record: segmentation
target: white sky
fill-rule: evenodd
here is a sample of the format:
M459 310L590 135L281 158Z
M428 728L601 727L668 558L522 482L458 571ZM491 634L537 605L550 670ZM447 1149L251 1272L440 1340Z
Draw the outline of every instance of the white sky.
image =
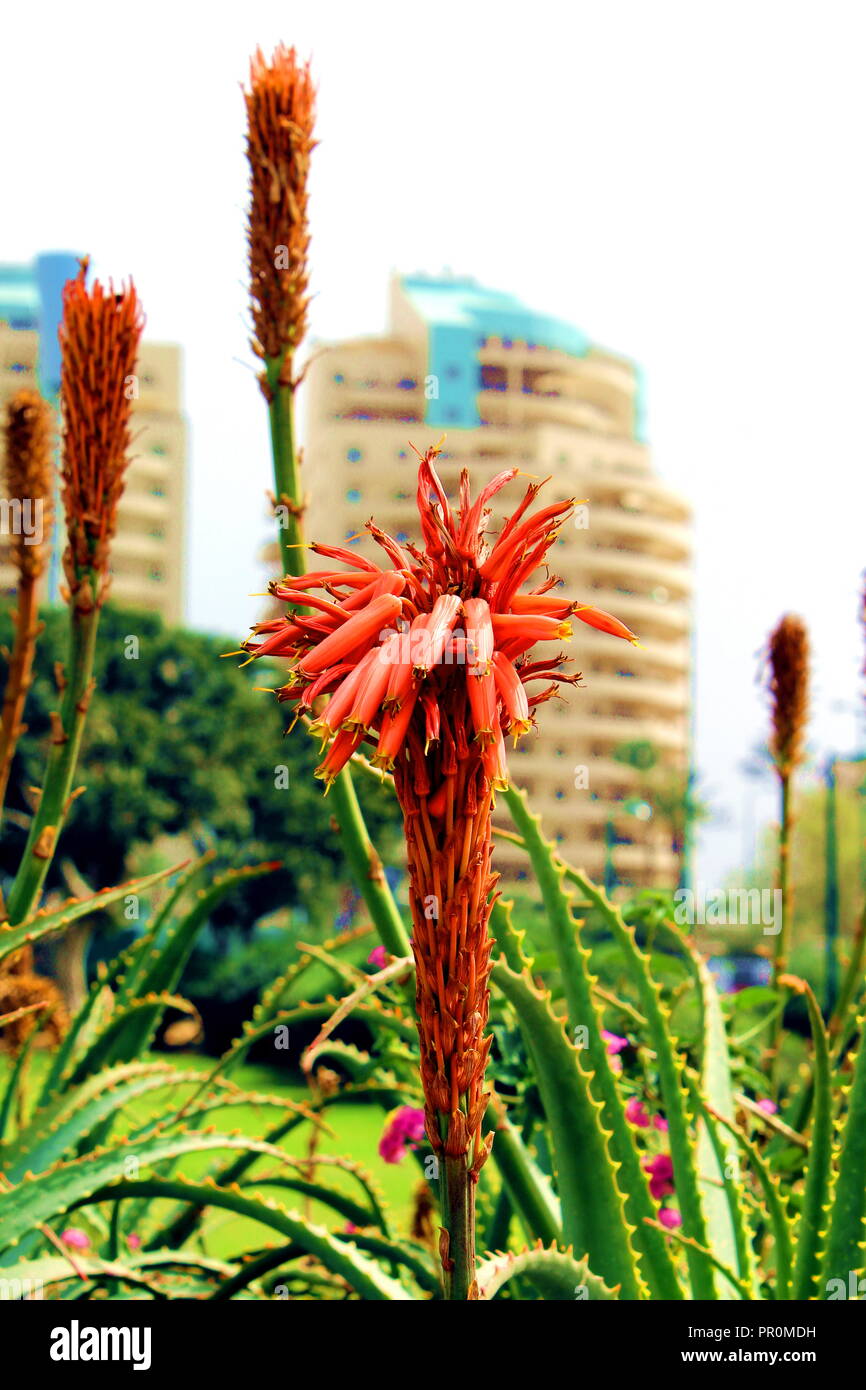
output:
M533 306L571 320L597 341L638 359L647 373L650 440L659 474L692 498L697 514L698 762L719 817L705 834L700 872L711 880L737 861L750 830L738 766L765 728L755 655L782 611L800 611L812 628L816 659L812 733L815 750L854 746L862 700L858 589L866 560L864 178L863 5L834 2L671 3L661 0L519 4L287 3L121 5L53 2L7 14L0 57L3 158L1 259L29 259L39 248L89 249L99 276L134 274L148 313L148 336L181 342L186 356L185 406L191 429L189 618L193 625L241 634L253 618L269 471L266 424L250 366L245 313L243 108L240 90L251 48L283 39L313 56L320 93L312 209L315 336L340 337L382 328L389 271L450 268L516 293Z

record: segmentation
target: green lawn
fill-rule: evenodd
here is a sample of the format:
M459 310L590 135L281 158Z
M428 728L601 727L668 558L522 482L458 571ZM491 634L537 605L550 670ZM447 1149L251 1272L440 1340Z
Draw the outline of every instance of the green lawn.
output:
M317 1152L345 1156L361 1164L371 1173L386 1202L396 1230L406 1230L412 1193L420 1177L417 1162L408 1155L400 1165L387 1164L378 1156L377 1147L386 1115L377 1105L349 1104L334 1106L325 1117L334 1134L320 1134ZM204 1234L204 1249L211 1255L229 1258L245 1250L260 1248L273 1241L273 1233L256 1223L216 1209L209 1214ZM286 1113L261 1104L230 1105L211 1113L198 1124L223 1132L237 1130L260 1139ZM310 1096L304 1085L287 1083L279 1070L257 1065L236 1067L230 1079L244 1090L305 1101ZM194 1089L188 1084L164 1089L127 1107L123 1129L134 1129L153 1118L166 1117L179 1108ZM211 1152L182 1159L176 1170L193 1179L225 1161L223 1154ZM352 1175L331 1166L321 1171L323 1179L362 1202L365 1195ZM285 1152L305 1156L312 1126L306 1121L280 1142ZM215 1065L211 1059L190 1054L173 1054L172 1063L179 1068L206 1073ZM304 1209L304 1198L296 1193L263 1185L259 1190L285 1207ZM318 1203L311 1208L313 1218L337 1232L345 1225L343 1217ZM243 1179L244 1183L257 1174L277 1172L278 1163L265 1155L257 1160ZM31 1077L35 1083L44 1063L44 1056L37 1055L32 1064ZM151 1210L171 1211L171 1203L151 1204ZM0 1055L0 1078L8 1067L8 1058ZM152 1058L165 1062L165 1052ZM83 1212L75 1224L85 1224Z

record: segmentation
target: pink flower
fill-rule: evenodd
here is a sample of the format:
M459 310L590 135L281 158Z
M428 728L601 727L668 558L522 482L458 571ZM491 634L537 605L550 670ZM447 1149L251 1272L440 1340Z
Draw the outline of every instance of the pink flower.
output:
M386 953L384 945L380 944L371 951L367 959L367 963L371 965L377 970L383 969L386 964Z
M602 1029L602 1037L605 1041L608 1054L611 1060L611 1069L616 1073L622 1073L622 1060L617 1054L630 1045L628 1039L614 1034Z
M626 1118L628 1122L638 1128L649 1128L651 1121L644 1102L633 1096L627 1103L625 1109Z
M674 1193L672 1160L668 1154L661 1154L644 1162L643 1166L650 1178L650 1191L654 1200L659 1201L665 1197Z
M361 1230L358 1226L351 1222L347 1222L343 1229L345 1234L353 1234Z
M130 1250L136 1250L140 1249L142 1243L141 1238L139 1235L133 1232L127 1236L127 1244Z
M658 1132L667 1133L669 1129L668 1121L662 1116L656 1115L653 1120L654 1126Z
M768 1098L764 1098L757 1102L757 1108L769 1115L776 1113L778 1108L775 1102Z
M404 1106L396 1110L388 1120L379 1144L378 1151L381 1158L386 1162L394 1164L401 1162L406 1152L416 1144L423 1137L425 1124L424 1110L419 1108Z
M661 1207L658 1214L660 1223L668 1229L672 1230L676 1229L682 1225L682 1219L680 1213L677 1209L669 1207Z
M74 1250L85 1251L90 1248L90 1242L89 1238L85 1232L79 1228L71 1227L64 1230L61 1235L61 1239L65 1245Z

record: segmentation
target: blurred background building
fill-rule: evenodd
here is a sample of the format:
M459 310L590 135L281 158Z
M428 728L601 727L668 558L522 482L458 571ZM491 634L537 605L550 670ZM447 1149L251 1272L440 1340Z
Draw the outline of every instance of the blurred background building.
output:
M181 407L181 352L179 346L143 341L138 366L138 397L134 402L133 456L118 513L117 535L112 547L112 601L130 607L158 611L170 624L180 624L184 617L186 489L186 429ZM39 389L55 406L59 389L60 359L57 337L63 284L78 273L78 256L53 252L37 256L31 264L0 264L0 412L11 395L23 385ZM47 580L46 598L57 599L61 577L62 540L56 533L53 560ZM14 590L15 574L6 561L7 539L0 534L0 587L5 594ZM0 465L4 439L0 433Z
M639 649L574 622L575 669L583 670L585 686L546 706L539 727L511 757L512 770L568 858L611 886L673 884L680 878L684 807L690 794L691 560L690 508L654 475L643 435L642 377L631 361L593 345L572 325L532 312L509 294L484 289L471 279L446 277L395 276L391 288L389 328L385 335L314 347L306 378L305 486L310 494L306 533L312 538L355 537L370 516L399 539L417 539L414 444L421 449L447 434L438 468L452 498L462 467L471 468L475 486L509 465L539 477L553 477L547 494L588 500L559 539L552 562L568 594L614 613L640 635ZM501 841L497 856L501 867L518 876L523 860L518 848ZM352 542L372 555L376 548L366 537Z

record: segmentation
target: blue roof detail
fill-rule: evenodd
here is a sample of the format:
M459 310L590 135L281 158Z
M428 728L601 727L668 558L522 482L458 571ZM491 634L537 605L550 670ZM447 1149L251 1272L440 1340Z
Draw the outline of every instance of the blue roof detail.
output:
M69 252L49 252L38 255L32 264L0 264L0 319L16 330L37 330L39 335L39 379L42 392L49 397L55 397L60 390L60 354L58 335L62 306L62 291L64 283L78 273L79 256Z
M510 293L486 289L470 278L401 277L400 284L419 316L429 325L429 372L438 379L438 397L427 401L426 423L434 426L474 428L480 424L476 398L479 387L477 367L479 346L487 336L555 349L576 357L585 355L592 343L581 331L569 323L530 310Z
M35 262L35 275L39 290L40 304L39 330L40 334L40 377L44 391L51 396L59 394L61 357L58 337L58 331L62 313L62 292L64 284L78 274L80 256L69 252L51 252L38 255Z

